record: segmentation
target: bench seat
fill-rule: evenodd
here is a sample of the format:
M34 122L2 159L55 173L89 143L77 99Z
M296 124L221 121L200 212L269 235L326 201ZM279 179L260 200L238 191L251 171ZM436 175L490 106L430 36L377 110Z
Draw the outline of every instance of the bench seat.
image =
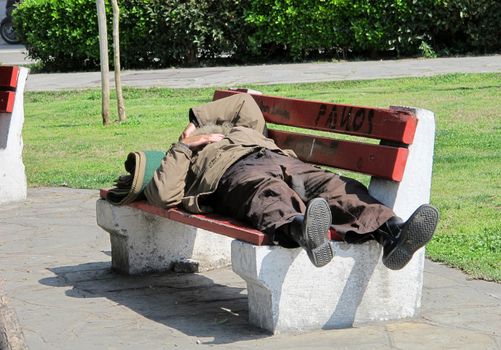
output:
M303 249L287 249L269 244L265 235L238 222L216 215L194 215L177 208L167 210L154 207L143 201L136 202L126 206L116 206L104 200L107 191L101 190L101 198L97 202L97 223L110 234L112 249L112 265L115 270L130 274L167 270L180 261L192 261L202 270L231 264L233 270L247 282L250 323L274 333L345 327L372 321L397 319L416 316L420 308L424 259L424 249L419 250L409 264L401 271L391 271L381 264L382 248L374 241L354 246L338 240L336 232L330 231L334 256L332 262L321 268L313 267ZM266 122L304 128L300 131L269 129L269 135L281 148L293 148L300 159L317 164L337 167L372 175L368 192L406 220L419 205L429 202L434 136L434 115L429 111L414 108L392 107L388 109L378 109L260 95L253 96L263 112ZM379 144L311 135L310 130L367 137L380 140ZM215 91L214 99L222 98L240 91Z

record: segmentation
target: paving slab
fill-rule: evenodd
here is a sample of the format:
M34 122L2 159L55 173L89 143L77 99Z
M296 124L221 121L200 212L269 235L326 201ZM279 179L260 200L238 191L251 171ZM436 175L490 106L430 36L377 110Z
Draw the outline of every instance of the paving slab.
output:
M5 43L0 37L0 64L9 65L28 65L33 62L27 57L27 51L23 45L13 45Z
M430 261L426 261L422 312L418 318L406 320L363 325L356 328L325 330L296 334L273 336L248 324L246 285L229 267L197 274L166 273L132 277L119 275L111 271L110 245L107 234L95 224L95 203L99 191L62 188L30 188L25 202L7 204L0 207L0 278L4 279L10 306L16 311L29 349L201 349L217 347L223 349L495 349L501 349L501 284L472 280L461 272Z

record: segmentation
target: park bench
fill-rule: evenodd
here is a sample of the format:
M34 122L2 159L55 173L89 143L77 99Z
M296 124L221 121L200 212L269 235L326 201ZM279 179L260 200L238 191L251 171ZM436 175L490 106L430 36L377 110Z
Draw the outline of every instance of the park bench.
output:
M22 131L24 120L24 108L23 95L28 69L15 66L0 66L0 203L23 200L26 198L27 190L27 185L24 165L22 159L22 152L23 146L22 135Z
M97 202L97 223L110 234L112 251L112 268L130 274L167 270L179 262L196 261L202 270L231 264L233 270L247 282L250 323L275 333L313 329L348 327L365 322L413 317L420 309L424 260L424 249L419 250L409 264L400 271L391 271L381 264L382 248L374 241L354 246L339 240L335 232L330 232L334 254L333 261L321 268L313 267L303 249L288 249L271 245L263 233L230 219L215 215L194 215L179 208L161 209L141 200L125 206L115 206L104 200L107 190L101 190L101 198ZM434 142L434 115L430 111L414 108L392 107L388 109L364 107L252 94L262 111L269 126L274 123L296 128L286 131L269 128L268 133L282 149L293 149L300 159L308 162L371 175L369 192L406 220L420 204L429 203ZM215 91L214 100L241 92L237 90ZM312 134L312 130L322 131L320 136ZM335 140L327 135L342 134Z

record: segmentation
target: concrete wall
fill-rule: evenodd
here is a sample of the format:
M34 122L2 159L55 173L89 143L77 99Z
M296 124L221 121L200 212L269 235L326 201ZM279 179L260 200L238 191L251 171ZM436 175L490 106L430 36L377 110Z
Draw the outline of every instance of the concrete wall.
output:
M28 68L20 68L13 110L12 113L0 113L0 204L16 201L21 201L27 198L27 183L24 164L22 158L23 145L22 132L24 121L24 88L28 72Z

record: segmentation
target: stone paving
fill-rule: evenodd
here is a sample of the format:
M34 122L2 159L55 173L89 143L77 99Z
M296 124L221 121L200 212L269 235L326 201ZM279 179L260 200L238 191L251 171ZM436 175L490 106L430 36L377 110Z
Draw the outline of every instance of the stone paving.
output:
M365 325L348 329L323 330L298 334L272 336L248 324L245 283L228 268L197 274L180 274L170 273L133 277L121 276L110 271L110 247L107 234L95 224L95 202L98 197L98 191L61 188L30 188L26 202L3 205L0 209L0 276L6 280L6 288L11 307L16 310L29 349L197 349L217 347L223 349L495 349L501 349L501 284L470 279L461 272L430 261L426 261L422 315L416 319Z
M345 80L358 80L384 78L429 76L439 74L460 72L471 73L501 71L501 55L489 56L457 58L417 59L376 61L343 62L335 63L316 63L240 66L168 69L149 71L123 71L122 76L122 82L124 86L137 87L169 87L174 88L219 87L240 87L252 84L265 84L311 82ZM28 79L27 86L28 91L75 89L94 87L100 87L100 73L96 72L89 73L51 74L39 74L33 75Z
M10 307L16 311L29 349L198 349L215 347L225 349L501 349L501 284L470 279L461 272L430 261L426 262L421 316L415 319L366 325L348 329L324 330L299 334L272 336L248 324L245 283L228 268L197 274L177 274L171 273L134 277L117 275L110 270L110 246L107 234L96 225L95 212L96 191L61 188L30 188L25 202L7 204L0 207L0 278L4 280ZM417 60L380 61L200 68L196 69L171 69L156 71L125 71L123 77L124 85L141 87L156 86L181 87L226 86L335 80L386 78L404 76L422 76L454 72L501 72L501 55ZM74 89L99 86L99 73L32 74L28 81L28 91ZM28 64L21 46L11 46L0 43L0 62L12 64Z
M183 88L208 87L240 87L252 84L266 84L311 82L345 80L358 80L384 78L430 76L440 74L461 72L466 73L501 72L501 55L471 57L454 57L430 59L413 59L370 61L332 62L319 62L296 64L281 64L192 68L178 68L155 70L127 70L122 72L122 85L132 87L160 87ZM81 72L72 73L31 74L27 82L27 91L37 91L92 88L100 87L101 77L99 72ZM28 64L32 62L26 57L26 49L21 45L9 45L0 43L0 62L7 64Z

